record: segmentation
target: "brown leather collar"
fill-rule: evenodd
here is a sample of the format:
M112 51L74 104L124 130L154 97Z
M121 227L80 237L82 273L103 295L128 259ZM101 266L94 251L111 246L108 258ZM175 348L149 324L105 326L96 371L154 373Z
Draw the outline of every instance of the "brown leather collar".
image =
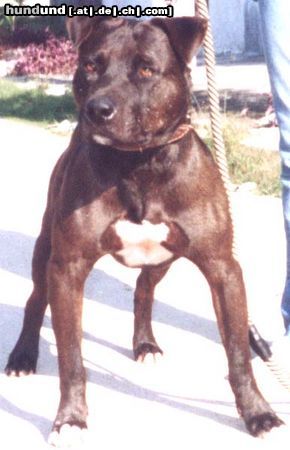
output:
M191 124L186 123L179 125L179 126L175 131L172 137L167 141L165 145L170 144L176 142L180 140L184 137L191 131L193 130L193 126Z
M180 140L184 137L191 131L193 130L193 128L191 124L187 123L180 124L168 140L163 142L155 142L149 145L141 146L143 145L139 146L132 144L115 144L112 146L119 150L126 151L135 151L142 152L147 150L165 146L176 142Z
M155 143L154 145L150 145L137 147L132 146L130 150L141 151L139 152L145 151L148 149L150 149L168 145L176 142L180 140L184 137L191 131L193 130L193 128L191 124L187 123L184 123L178 126L178 127L172 135L167 141L160 143ZM126 149L126 146L124 146L123 149Z

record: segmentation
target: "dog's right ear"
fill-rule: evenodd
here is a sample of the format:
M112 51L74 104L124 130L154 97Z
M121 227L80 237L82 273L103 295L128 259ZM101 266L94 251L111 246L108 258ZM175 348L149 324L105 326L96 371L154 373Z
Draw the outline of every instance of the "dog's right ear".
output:
M154 18L150 20L152 24L161 28L167 34L172 46L186 63L190 63L192 59L196 54L205 36L207 30L208 22L206 19L196 16L191 17L185 16L186 17L163 18Z
M76 47L76 48L80 48L79 47L84 40L91 34L93 27L95 23L91 18L81 16L79 17L66 18L66 25L69 36L72 41Z

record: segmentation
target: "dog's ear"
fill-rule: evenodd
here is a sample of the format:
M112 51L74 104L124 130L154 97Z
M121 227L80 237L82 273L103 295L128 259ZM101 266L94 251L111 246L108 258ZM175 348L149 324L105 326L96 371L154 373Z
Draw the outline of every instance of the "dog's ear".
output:
M66 24L67 30L70 38L76 47L79 48L82 43L87 39L94 30L96 30L101 23L104 23L108 29L113 29L123 24L124 20L120 18L113 18L104 16L100 16L91 18L82 16L78 16L80 17L66 18Z
M72 41L77 48L81 45L82 42L89 36L92 31L93 20L90 18L82 16L78 17L66 18L66 25L69 36Z
M172 46L182 58L186 64L190 63L193 57L197 52L206 34L208 22L207 20L199 17L177 17L173 18L169 18L163 19L155 18L151 20L151 23L163 29L168 36Z

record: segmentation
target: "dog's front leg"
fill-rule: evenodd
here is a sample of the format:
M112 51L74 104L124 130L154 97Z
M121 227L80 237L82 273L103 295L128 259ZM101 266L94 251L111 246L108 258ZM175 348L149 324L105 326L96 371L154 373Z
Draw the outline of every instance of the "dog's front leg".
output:
M80 256L63 259L61 255L53 255L49 263L48 270L48 300L51 308L52 322L57 344L61 395L59 407L49 442L54 445L69 446L71 440L82 439L83 432L87 427L86 421L87 415L87 410L85 390L86 376L82 361L81 348L82 327L81 326L83 295L84 282L93 264Z
M240 267L236 260L231 255L221 257L204 259L200 266L210 285L211 290L219 327L222 338L228 358L229 372L229 380L235 396L238 410L245 422L247 428L252 435L258 436L274 427L282 424L281 420L279 419L258 390L253 374L250 362L247 314L246 298L242 274Z
M152 307L154 299L154 290L157 284L163 277L169 269L170 263L156 267L152 266L143 268L137 280L136 289L134 299L134 329L133 346L134 356L136 361L144 362L150 354L155 359L156 355L163 353L157 343L153 334L151 322L152 311Z

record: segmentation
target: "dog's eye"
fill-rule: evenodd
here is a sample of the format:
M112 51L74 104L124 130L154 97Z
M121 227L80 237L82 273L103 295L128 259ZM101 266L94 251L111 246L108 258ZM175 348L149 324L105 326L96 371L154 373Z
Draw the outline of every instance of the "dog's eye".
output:
M153 75L153 71L150 67L144 66L143 66L138 69L138 75L142 78L151 78Z
M96 72L97 71L97 67L95 63L91 62L86 62L84 65L84 69L87 74L92 74Z
M88 75L91 74L99 74L103 73L106 68L106 61L104 55L100 54L99 54L94 57L94 58L87 60L84 61L83 66L85 71Z

